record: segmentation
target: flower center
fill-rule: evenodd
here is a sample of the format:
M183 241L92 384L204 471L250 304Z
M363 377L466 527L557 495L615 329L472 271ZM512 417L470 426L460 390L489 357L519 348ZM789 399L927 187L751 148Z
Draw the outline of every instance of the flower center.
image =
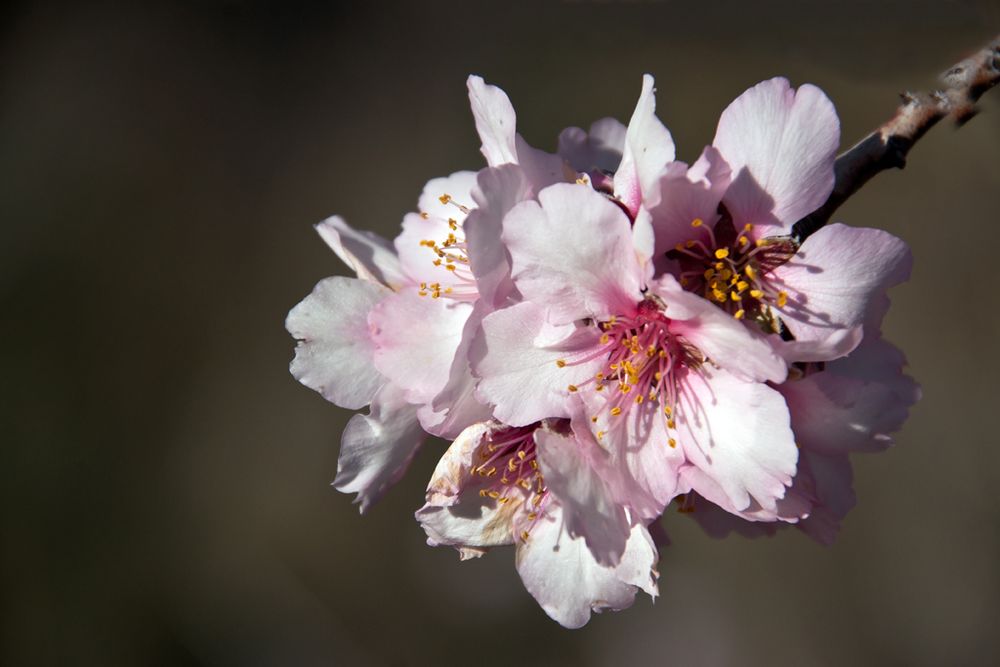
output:
M540 506L547 493L543 475L537 462L534 432L541 426L537 423L522 427L503 427L486 435L478 453L479 463L471 470L488 482L479 492L480 496L490 498L501 504L516 502L523 503L528 523L521 531L520 538L526 541L530 531L541 510Z
M436 299L444 295L450 298L462 300L473 300L478 297L475 278L469 265L468 251L462 223L470 211L469 207L455 201L448 193L440 195L439 200L442 204L454 206L460 214L461 221L457 218L435 218L435 220L447 225L447 235L440 240L430 239L420 240L420 246L428 248L433 254L432 265L450 273L437 282L421 282L418 294ZM420 212L421 217L426 220L431 220L431 215L426 212Z
M701 232L694 238L676 245L671 255L681 263L680 283L691 291L699 292L738 319L748 318L757 321L768 330L777 331L777 324L770 306L785 307L789 295L776 284L772 274L773 269L787 261L798 250L793 240L785 237L775 237L752 240L749 235L754 226L748 223L737 233L729 217L725 215L714 230L696 218L690 225Z
M682 338L669 331L669 320L663 313L659 304L649 298L639 304L638 313L631 317L613 317L598 325L603 332L600 338L600 346L589 359L599 355L607 357L607 367L581 385L569 385L568 390L573 393L589 387L605 396L604 408L615 419L628 415L630 410L655 411L662 414L669 433L676 428L675 417L678 395L678 382L688 370L698 368L705 360L700 351ZM676 447L676 440L671 432L667 445ZM605 431L596 431L599 440L605 435ZM559 366L568 365L562 360L556 360ZM593 416L590 421L598 423L598 416Z

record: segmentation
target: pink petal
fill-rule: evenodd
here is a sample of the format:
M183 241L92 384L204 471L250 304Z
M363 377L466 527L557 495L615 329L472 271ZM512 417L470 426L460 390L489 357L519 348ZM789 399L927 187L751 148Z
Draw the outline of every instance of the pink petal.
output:
M510 264L507 251L501 240L502 220L512 208L532 195L532 187L522 169L516 165L505 165L501 167L486 169L480 172L477 184L472 195L477 207L469 216L464 225L471 270L476 278L480 298L492 306L499 307L513 291L513 284L510 277Z
M876 338L865 342L847 358L827 364L826 369L801 379L784 383L777 388L784 395L790 411L792 427L800 444L814 451L832 454L840 454L852 451L880 451L892 443L891 433L901 428L907 417L909 409L919 398L919 390L912 379L903 374L903 359L898 350L886 341Z
M290 365L291 374L303 384L317 391L330 401L344 408L356 409L368 404L385 381L373 364L374 344L367 320L369 312L381 300L389 296L392 292L378 283L343 277L330 277L318 283L311 294L289 312L285 327L298 341L295 357Z
M698 371L688 373L681 385L676 415L678 439L691 465L681 473L695 491L730 511L745 511L755 503L765 510L775 510L777 500L784 497L796 470L797 450L789 422L788 410L780 393L761 383L744 381L722 370L706 365Z
M650 286L650 290L662 299L666 305L665 315L672 320L670 327L671 332L682 336L704 353L715 363L733 373L750 379L780 382L786 377L787 371L786 363L765 338L751 334L745 325L705 299L684 290L671 275L665 275Z
M758 236L789 234L794 223L823 204L832 190L834 179L833 165L840 138L839 120L831 102L819 88L807 84L794 91L785 78L775 78L761 83L743 93L722 113L713 144L722 154L732 170L732 183L723 201L739 227L746 223L753 223Z
M356 493L361 513L365 512L396 482L402 477L426 436L420 427L416 417L416 408L405 401L403 393L391 384L387 384L375 395L368 415L356 414L349 421L343 433L337 475L333 484L336 489L345 493Z
M628 126L621 163L614 177L615 193L634 216L641 203L650 208L655 207L659 202L658 180L667 164L673 161L675 156L675 147L670 133L655 115L654 78L648 74L643 77L642 91Z
M841 522L856 504L856 498L853 488L853 472L847 456L842 454L829 456L803 449L802 456L803 462L814 482L817 504L812 514L806 519L798 524L798 528L818 542L825 545L831 545L837 536Z
M613 314L628 314L641 298L642 270L635 251L629 220L621 210L604 196L587 186L572 184L556 184L539 193L539 203L528 201L516 206L504 219L503 239L511 255L513 280L525 299L544 304L550 311L549 317L553 323L564 323L587 317L605 319Z
M475 306L464 327L461 342L455 352L447 384L433 399L430 404L422 406L418 415L424 429L433 435L447 439L452 439L465 429L475 423L488 420L491 416L491 408L479 402L475 396L476 379L472 374L469 358L470 347L481 325L482 319L491 310L480 301Z
M582 537L598 563L611 566L616 565L620 560L630 533L629 521L623 507L615 502L599 471L607 465L604 452L595 446L591 448L587 439L576 439L571 432L563 434L540 428L535 434L538 458L548 490L558 501L563 510L564 529L571 538Z
M480 399L495 405L494 415L503 422L515 426L521 426L547 418L570 417L568 386L582 384L600 370L605 360L604 355L587 360L599 346L600 333L596 327L574 327L571 333L562 340L544 347L536 346L532 340L545 329L546 313L544 308L531 302L524 302L488 315L483 321L481 333L470 354L475 375L480 378L478 389ZM560 368L557 361L562 361L566 364Z
M636 593L640 588L655 597L657 592L655 567L658 555L647 530L641 524L633 527L621 561L616 568L599 565L582 538L572 538L564 531L560 507L553 503L545 515L536 522L527 541L517 544L517 568L526 588L549 616L567 628L580 628L588 622L592 611L599 612L607 609L620 610L632 605Z
M912 265L912 258L906 243L882 230L853 228L838 223L824 227L808 238L792 258L772 272L772 282L788 292L788 301L786 307L779 309L783 320L798 340L821 340L839 329L855 327L864 323L870 304L885 289L907 279Z
M719 217L718 206L730 182L730 168L716 148L709 146L703 152L695 164L688 168L683 163L677 162L670 166L660 180L661 202L651 210L656 237L656 248L658 256L672 249L678 244L695 237L691 224L696 219L700 219L707 225L713 226Z
M626 139L627 128L615 118L604 118L592 124L588 132L576 127L566 128L559 136L557 152L578 172L588 172L595 170L612 173L617 170L621 162Z
M343 262L354 271L360 279L374 282L395 289L408 282L401 269L398 257L388 241L371 232L354 230L340 216L334 216L315 226L320 236Z
M488 85L480 76L469 76L467 82L469 96L477 130L482 144L481 150L489 166L493 167L508 163L517 163L517 151L515 145L516 123L516 115L508 97L499 87Z
M379 371L402 389L411 403L425 403L432 400L445 386L449 380L452 364L461 341L465 323L473 308L467 303L421 296L412 289L393 295L380 302L370 313L369 320L376 346L374 362Z

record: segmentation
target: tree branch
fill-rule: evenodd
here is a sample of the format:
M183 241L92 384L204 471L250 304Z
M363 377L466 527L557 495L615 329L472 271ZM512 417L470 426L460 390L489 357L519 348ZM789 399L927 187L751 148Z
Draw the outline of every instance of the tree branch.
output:
M976 103L982 95L1000 81L1000 35L988 45L950 68L939 77L944 88L928 93L903 93L903 101L892 118L836 159L835 167L835 184L832 192L823 206L797 222L793 228L793 237L800 242L826 224L836 209L879 172L892 168L903 168L909 150L923 135L941 119L951 117L960 126L976 115Z

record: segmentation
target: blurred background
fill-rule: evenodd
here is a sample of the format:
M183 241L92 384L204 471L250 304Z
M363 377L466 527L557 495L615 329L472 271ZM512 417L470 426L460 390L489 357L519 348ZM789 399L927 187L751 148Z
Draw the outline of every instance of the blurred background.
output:
M985 97L981 114L959 132L942 124L914 148L906 171L882 174L840 211L838 220L888 229L911 243L917 260L913 281L895 290L886 334L905 351L925 394L890 452L856 460L858 505L833 548L821 548L794 530L769 539L713 541L677 513L665 521L675 543L661 553L661 596L570 633L549 620L520 585L509 550L461 565L452 550L429 548L412 518L442 443L428 446L405 479L366 517L333 488L340 431L350 415L294 381L287 371L294 343L282 326L286 313L324 276L347 273L311 228L331 213L391 237L428 178L483 165L466 97L465 76L477 72L508 91L527 141L553 151L558 130L609 115L628 121L645 71L658 79L658 114L673 132L681 159L693 160L712 137L720 110L748 86L777 74L821 86L838 105L846 148L891 114L901 90L932 88L936 74L1000 31L1000 5L985 2L724 2L545 0L521 3L322 3L191 0L171 3L7 3L0 14L0 392L0 662L4 665L277 665L574 664L983 664L1000 662L1000 440L997 436L1000 302L994 282L1000 203L1000 92Z

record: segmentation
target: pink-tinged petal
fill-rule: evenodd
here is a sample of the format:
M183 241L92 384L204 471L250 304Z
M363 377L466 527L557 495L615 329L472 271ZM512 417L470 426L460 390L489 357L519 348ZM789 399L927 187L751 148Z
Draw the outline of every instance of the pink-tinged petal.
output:
M825 338L838 329L855 327L863 324L872 301L884 290L907 279L912 265L912 258L908 247L903 241L882 230L849 227L841 224L832 224L821 229L807 239L796 254L786 263L773 270L771 283L788 292L787 306L779 309L783 320L798 340L815 340Z
M642 268L642 284L648 283L652 279L654 270L653 259L655 252L655 234L652 222L652 216L644 206L639 207L633 225L633 244L636 256Z
M380 302L371 312L368 319L376 346L374 360L376 368L404 391L411 403L425 403L432 400L447 384L456 352L461 342L464 326L473 308L468 303L422 296L411 289L393 295Z
M518 134L515 140L517 152L517 161L524 171L532 187L532 191L536 193L553 184L558 183L574 182L577 175L563 160L559 155L547 153L531 146Z
M745 325L707 300L684 290L672 276L666 274L650 286L650 290L666 303L665 315L672 320L670 327L671 332L682 336L704 353L716 364L737 375L756 380L782 382L788 373L786 363L765 338L751 333Z
M802 456L803 464L812 478L817 499L817 504L812 514L806 519L799 523L797 527L819 543L829 546L835 541L842 521L857 502L853 489L853 474L851 465L847 456L842 454L828 456L803 449Z
M678 439L691 466L680 472L694 490L728 510L745 512L755 503L764 510L775 511L777 500L784 497L795 473L798 452L789 422L788 410L781 394L764 384L744 381L725 371L706 365L690 373L681 381L676 416Z
M360 279L378 283L395 289L409 282L403 272L398 258L391 244L385 239L371 232L354 230L340 216L334 216L315 226L320 236L342 261L355 272Z
M435 265L435 261L441 261L435 248L425 245L429 241L436 243L438 248L442 247L451 234L459 234L466 215L460 206L468 209L474 206L471 190L476 183L476 173L467 171L455 173L447 177L433 179L427 183L419 199L420 213L409 213L403 218L402 231L393 241L402 269L409 279L409 284L438 282L444 287L461 285L462 281L455 273L447 270L445 264ZM446 195L448 203L443 203L440 198Z
M819 88L807 84L794 91L785 78L774 78L752 87L731 103L721 116L713 144L720 151L732 170L732 183L723 200L738 226L752 222L758 236L789 234L793 224L823 204L832 190L834 179L833 165L840 139L840 126L833 104Z
M659 203L658 181L668 163L673 162L675 155L675 147L670 133L655 115L654 78L648 74L643 77L642 91L627 129L622 160L614 178L615 194L634 215L641 203L652 209Z
M627 315L641 298L642 270L636 254L629 220L619 207L589 187L575 184L555 184L539 193L539 203L527 201L513 208L503 221L503 239L511 255L513 281L524 298L545 305L552 323L564 323L587 317L606 319L612 314Z
M461 433L444 454L437 465L427 488L426 503L415 515L427 535L429 546L452 545L465 555L469 547L480 549L513 544L513 515L521 506L520 502L499 503L492 498L479 494L488 481L473 472L484 439L494 428L493 424L481 423L470 427Z
M612 463L618 473L617 477L609 476L619 501L626 504L644 521L653 521L663 512L664 508L678 493L678 474L685 460L681 448L669 444L671 436L667 431L659 406L651 401L634 407L617 416L611 416L610 396L605 392L585 391L580 394L587 410L582 411L583 419L573 419L574 432L584 434L589 422L592 426L591 432L600 434L599 444L609 453Z
M355 500L363 513L402 477L426 436L420 427L416 415L416 407L407 403L402 392L391 384L387 384L375 395L368 415L356 414L349 421L343 433L337 473L333 486L343 493L357 493Z
M507 251L501 240L503 218L513 207L529 198L532 192L532 186L521 168L513 164L482 170L472 195L477 207L466 220L464 226L471 269L476 279L480 299L494 307L499 307L513 291L513 284L510 277L510 263Z
M289 312L285 327L298 341L295 357L290 365L291 374L304 385L313 389L335 404L348 409L356 409L368 404L385 381L373 364L374 344L367 320L368 314L377 303L393 293L379 283L343 277L330 277L318 283L311 294Z
M516 117L512 104L504 91L494 85L488 85L480 76L469 76L467 82L470 101L478 134L482 143L481 150L489 166L493 167L509 163L517 163L517 152L515 143L516 127Z
M734 533L746 538L770 537L774 535L783 524L779 522L751 521L726 510L693 492L689 497L679 499L681 511L686 512L702 529L709 536L716 539L723 539Z
M518 543L516 565L525 587L551 618L567 628L580 628L588 622L592 611L620 610L631 606L639 589L655 597L657 593L655 565L657 561L656 549L644 526L633 526L621 563L616 567L601 566L594 558L582 538L570 538L564 529L561 509L553 502L544 516L534 524L527 541Z
M577 439L572 432L558 433L540 428L535 434L538 461L544 476L547 488L563 509L564 529L571 538L582 537L596 560L602 565L615 566L620 561L631 531L625 510L614 498L598 471L608 466L605 452L590 443L586 438Z
M834 330L826 337L814 340L797 340L785 341L776 335L770 336L769 340L781 356L789 363L800 362L823 362L841 358L853 351L861 342L864 336L864 326Z
M799 443L811 450L831 454L840 454L852 451L880 451L892 444L891 433L899 429L907 418L909 409L919 398L919 390L915 382L902 372L904 361L896 348L884 340L875 339L862 344L849 357L828 364L824 370L782 384L777 388L785 397L791 416L791 424Z
M562 340L545 347L537 347L532 341L546 326L546 309L531 302L523 302L488 315L483 321L481 334L477 338L470 353L474 375L480 378L478 392L480 400L495 405L494 414L502 422L515 426L523 426L542 419L570 417L569 386L582 384L600 370L606 357L593 352L601 347L598 327L573 327L572 332Z
M446 223L439 229L446 236L450 229L446 224L449 218L461 223L465 218L466 214L459 207L473 208L473 191L477 184L477 172L465 170L453 173L448 176L431 179L425 186L418 200L419 211L427 214L428 217ZM444 196L446 201L441 201Z
M604 118L593 123L589 128L589 132L577 127L566 128L559 136L557 153L579 172L588 172L595 170L611 173L617 170L621 162L626 139L627 127L615 118Z
M481 325L483 317L492 310L479 300L465 324L460 344L455 353L447 384L434 398L431 403L421 407L418 415L424 429L433 435L447 439L452 439L465 429L475 423L488 420L492 413L491 408L478 401L475 396L476 379L472 374L469 358L470 347Z
M713 227L719 217L718 206L730 182L730 168L716 148L710 146L705 148L698 160L688 169L684 163L676 162L669 166L660 181L661 201L651 212L656 236L656 254L660 255L672 249L678 244L697 237L691 223L698 218L706 225Z

